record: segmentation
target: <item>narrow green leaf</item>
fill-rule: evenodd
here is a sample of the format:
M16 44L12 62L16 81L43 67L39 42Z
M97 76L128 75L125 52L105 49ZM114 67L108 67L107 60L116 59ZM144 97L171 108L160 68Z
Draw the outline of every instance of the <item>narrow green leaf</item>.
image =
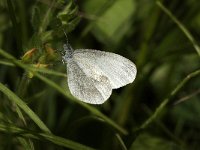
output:
M23 147L24 149L29 150L34 150L34 147L32 141L28 138L29 139L25 139L23 138L19 137L17 138ZM4 120L2 121L5 122L12 123L13 125L13 122L9 119L6 117L8 116L0 112L0 121Z
M46 74L57 76L64 77L66 78L68 76L64 73L63 73L56 71L45 68L40 68L29 66L30 67L32 71L39 72ZM15 67L16 65L14 63L3 60L0 60L0 64L12 67Z
M20 34L21 36L17 21L15 14L16 16L16 14L14 10L13 3L13 1L9 0L7 0L8 9L9 13L12 23L14 31L17 44L18 49L22 49L22 42L20 36L21 38Z
M39 28L39 34L42 34L46 29L51 19L51 15L53 14L53 7L55 3L56 5L56 1L54 0L52 0L51 3L51 4L47 10L43 18L42 17L42 21Z
M145 128L150 124L159 116L166 106L170 101L186 84L188 82L193 78L199 76L200 76L200 69L198 70L197 70L191 73L184 78L175 88L170 94L169 97L165 98L162 102L156 109L154 113L141 125L140 129L144 129Z
M60 25L63 30L63 28L66 29L67 34L68 33L72 31L79 22L80 21L80 17L76 14L78 14L78 9L77 4L76 6L72 0L70 0L63 9L63 10L58 13L57 16L58 20L60 21Z
M34 147L32 141L28 139L23 139L25 138L18 137L18 139L22 145L24 149L29 150L34 150Z
M176 144L166 139L162 139L161 137L157 137L152 135L146 134L148 133L142 133L144 134L140 134L137 139L133 142L130 148L130 150L147 150L145 149L152 150L167 150L171 149L172 150L172 149L181 150Z
M0 64L13 67L16 66L12 63L4 60L0 60Z
M8 125L0 124L0 131L3 132L7 133L21 136L25 138L31 138L39 140L44 141L44 140L49 141L57 145L61 146L75 150L95 150L95 149L81 144L64 138L47 133L40 133L28 131L21 128L19 128L13 125Z
M32 9L31 13L32 11L31 18L31 23L34 30L36 33L39 29L39 27L41 23L42 18L41 20L41 12L38 6L35 5Z
M174 21L181 30L192 44L196 51L199 56L200 56L200 48L196 41L192 35L182 23L169 11L171 10L169 10L159 1L156 2L159 7L173 20L171 21Z
M120 145L122 150L127 150L127 148L124 142L120 136L119 134L115 134L116 137Z
M50 131L46 126L33 111L22 101L24 100L22 100L9 89L1 83L0 84L0 91L6 95L12 102L16 104L31 118L41 129L42 130L45 132L51 133L50 132Z

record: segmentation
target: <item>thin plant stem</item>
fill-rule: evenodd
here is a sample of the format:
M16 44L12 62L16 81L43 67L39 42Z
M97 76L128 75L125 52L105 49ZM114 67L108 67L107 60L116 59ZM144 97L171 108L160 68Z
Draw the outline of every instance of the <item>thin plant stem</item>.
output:
M165 134L178 144L182 146L181 147L185 149L186 146L184 142L183 142L172 133L162 122L162 120L161 122L158 118L156 121L155 119L155 123L162 129ZM152 115L152 111L147 107L145 107L145 109L147 113L149 116Z
M75 150L95 150L95 149L88 146L83 145L73 141L69 140L68 139L53 135L54 134L48 133L40 133L27 130L26 130L22 128L17 127L13 125L8 125L10 124L5 125L0 123L0 131L6 133L12 134L13 135L20 136L24 138L29 138L38 140L43 141L48 141L60 146L67 148L69 148Z
M53 12L51 12L54 4L55 4L55 0L53 0L51 3L51 4L44 17L39 29L39 34L43 33L46 29L49 17L51 16L49 15Z
M16 14L14 10L13 1L9 0L7 0L7 4L9 13L12 23L14 32L17 45L17 47L19 50L22 49L22 42L20 37L21 37L20 31L17 21Z
M199 94L200 93L200 89L196 90L198 91L193 92L193 93L188 95L181 98L175 102L174 103L173 105L176 105L183 102L188 100L193 97Z
M6 95L10 100L10 101L14 103L24 111L38 126L42 131L47 133L51 133L51 132L48 128L40 119L26 104L22 99L21 99L14 93L8 88L1 83L0 84L0 91ZM21 114L21 111L20 112Z
M116 137L121 146L121 149L123 150L127 150L127 148L124 142L120 136L119 134L115 134Z
M21 78L21 80L19 84L17 89L16 90L17 95L21 98L23 98L24 97L27 90L28 86L30 82L30 78L27 77L27 73L24 73Z
M149 118L143 123L139 129L144 129L150 125L163 111L166 106L172 99L186 84L188 82L193 78L199 76L200 74L200 69L198 70L197 70L191 73L184 78L175 88L170 94L169 97L165 98L162 102L157 108L150 118Z
M182 23L171 13L169 9L168 9L159 1L157 1L156 4L170 17L174 23L178 24L177 25L185 35L192 44L198 55L200 56L200 48L196 41L192 35Z

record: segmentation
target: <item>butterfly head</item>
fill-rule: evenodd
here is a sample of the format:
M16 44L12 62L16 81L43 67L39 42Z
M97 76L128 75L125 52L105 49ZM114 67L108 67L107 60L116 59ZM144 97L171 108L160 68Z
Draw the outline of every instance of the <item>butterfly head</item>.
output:
M68 59L72 58L73 54L73 50L74 51L70 45L69 44L65 44L63 45L64 51L64 53L62 57L65 61L70 60Z

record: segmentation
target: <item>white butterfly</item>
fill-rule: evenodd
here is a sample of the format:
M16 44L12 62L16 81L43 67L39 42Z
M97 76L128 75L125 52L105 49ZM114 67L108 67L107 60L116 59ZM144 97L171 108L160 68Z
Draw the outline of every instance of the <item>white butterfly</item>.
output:
M68 85L69 89L73 96L84 102L92 104L101 104L105 102L110 96L112 92L112 89L116 89L126 85L133 82L136 76L137 70L135 64L129 60L117 54L97 50L85 49L78 49L74 51L69 44L64 44L64 48L65 54L62 58L67 64L67 69Z

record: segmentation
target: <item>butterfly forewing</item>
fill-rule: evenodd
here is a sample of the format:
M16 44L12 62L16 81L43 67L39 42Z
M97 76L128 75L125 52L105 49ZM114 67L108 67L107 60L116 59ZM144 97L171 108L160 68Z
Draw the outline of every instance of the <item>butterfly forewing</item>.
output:
M121 87L125 85L133 82L136 76L137 71L136 68L135 64L130 61L130 60L119 55L114 53L106 52L97 50L83 49L79 49L74 51L73 58L76 62L87 62L87 64L93 64L93 67L99 68L95 70L98 72L100 72L109 79L109 81L112 87L112 89L115 89Z

